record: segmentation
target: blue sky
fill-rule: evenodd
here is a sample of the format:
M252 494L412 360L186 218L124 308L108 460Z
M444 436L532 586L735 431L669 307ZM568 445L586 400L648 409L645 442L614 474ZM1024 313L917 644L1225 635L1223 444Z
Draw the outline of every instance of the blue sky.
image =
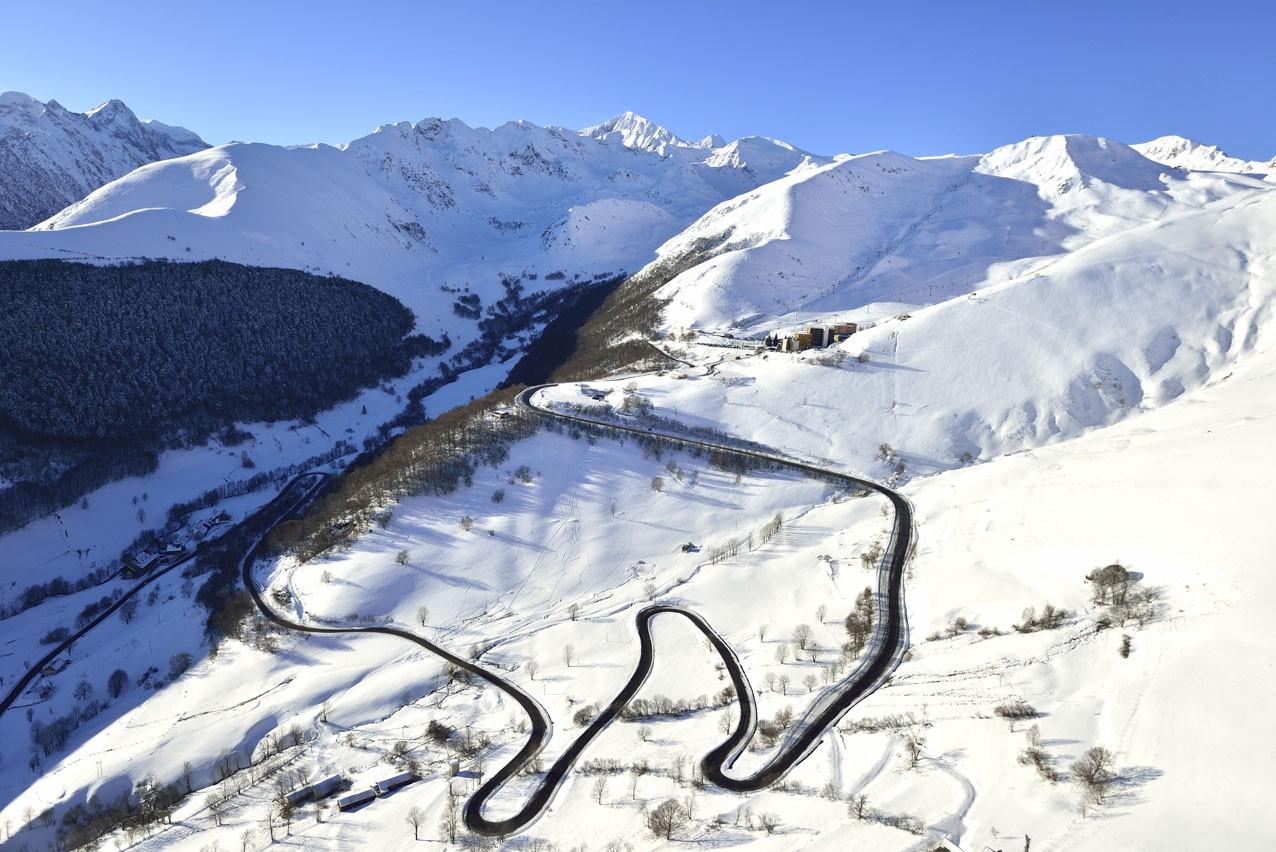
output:
M242 139L283 143L347 141L387 122L437 115L489 126L517 118L576 128L632 108L684 136L770 134L821 154L891 148L912 154L980 151L1034 134L1081 131L1133 142L1173 132L1219 145L1234 155L1258 160L1276 155L1275 2L990 2L760 3L744 2L516 3L348 2L264 0L189 4L146 1L114 3L52 1L6 4L0 56L0 89L16 89L81 111L111 96L123 99L141 115L187 126L214 142Z

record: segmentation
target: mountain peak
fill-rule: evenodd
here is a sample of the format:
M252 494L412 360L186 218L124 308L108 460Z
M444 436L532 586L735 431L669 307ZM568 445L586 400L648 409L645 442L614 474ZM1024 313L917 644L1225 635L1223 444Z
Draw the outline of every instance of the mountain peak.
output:
M45 104L25 93L16 91L6 91L0 94L0 111L19 111L37 114L45 108Z
M137 121L137 117L125 103L118 99L111 99L89 110L85 114L88 119L96 123L132 123Z
M144 164L188 154L209 147L190 130L154 122L141 122L123 102L113 98L85 113L70 111L53 99L45 103L18 91L0 94L0 190L0 230L29 228L106 183ZM22 169L12 168L13 163L22 163Z
M582 129L580 135L604 141L618 140L626 147L647 151L663 155L670 147L693 147L692 143L687 142L670 131L647 118L632 111L626 111L603 123Z
M1130 146L1146 157L1165 165L1199 171L1217 171L1243 173L1250 173L1270 171L1275 160L1266 163L1243 160L1232 156L1218 147L1177 135L1167 135Z

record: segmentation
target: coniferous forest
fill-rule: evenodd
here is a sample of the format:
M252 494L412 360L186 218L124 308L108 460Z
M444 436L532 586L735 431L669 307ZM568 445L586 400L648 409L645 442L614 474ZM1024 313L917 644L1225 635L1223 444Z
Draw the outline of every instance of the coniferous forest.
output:
M58 261L14 261L0 264L0 356L4 377L0 385L0 416L24 432L50 437L87 439L142 434L207 415L220 421L277 420L313 415L383 377L404 373L421 338L405 338L414 323L412 313L394 298L371 287L341 278L317 276L295 270L258 268L217 261L194 263L149 262L122 266L98 266Z
M180 434L194 441L237 422L305 418L350 397L361 388L406 371L413 356L439 354L451 344L412 334L413 314L392 296L357 282L293 270L253 267L218 261L191 263L157 262L112 266L44 260L0 262L0 421L0 473L15 483L0 492L0 530L12 529L118 477L146 473L156 465L156 450Z

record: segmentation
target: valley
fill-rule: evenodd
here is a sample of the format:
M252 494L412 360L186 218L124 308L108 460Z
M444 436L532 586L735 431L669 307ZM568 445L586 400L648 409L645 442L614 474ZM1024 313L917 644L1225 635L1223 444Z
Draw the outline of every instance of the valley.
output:
M145 344L173 360L118 371L137 341L49 323L44 348L67 357L38 357L22 333L60 292L16 271L6 350L25 372L0 395L15 428L0 501L68 469L34 434L113 455L120 434L168 428L150 463L53 501L0 532L0 840L9 848L489 848L632 849L725 846L853 850L1181 848L1183 836L1238 850L1266 846L1259 809L1269 750L1251 743L1273 689L1263 612L1270 593L1265 493L1272 471L1276 198L1268 167L1172 136L1132 146L1085 134L1035 137L972 156L815 155L766 137L689 142L632 112L579 132L515 121L490 130L438 119L390 124L344 146L220 145L138 166L28 230L0 232L0 266L64 285L80 267L107 325L205 308L198 333L222 346L181 349L181 321L160 321ZM769 350L763 340L813 327L846 328L838 340ZM270 289L223 309L208 293L235 296L245 280ZM123 564L177 547L140 579Z

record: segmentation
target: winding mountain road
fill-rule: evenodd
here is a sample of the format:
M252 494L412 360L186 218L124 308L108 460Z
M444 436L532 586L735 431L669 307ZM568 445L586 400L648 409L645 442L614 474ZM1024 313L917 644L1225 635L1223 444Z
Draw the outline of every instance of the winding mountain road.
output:
M653 619L664 614L685 618L703 634L722 660L739 700L739 720L727 739L707 752L701 763L705 778L721 788L737 792L753 792L771 786L813 751L823 736L850 708L879 687L899 664L909 644L903 593L904 569L915 541L911 503L892 489L878 483L779 456L700 439L584 417L541 406L533 400L538 392L551 385L539 385L520 392L515 404L535 415L657 439L683 446L733 454L880 493L890 501L894 510L894 527L878 568L875 631L858 666L839 682L827 688L800 717L774 755L757 772L738 778L727 773L755 735L758 722L756 697L734 649L695 611L663 603L645 607L635 615L640 654L634 671L622 688L543 774L520 809L508 818L490 819L483 815L489 800L543 751L552 734L552 720L538 701L514 683L410 631L392 626L323 627L295 622L273 609L252 578L252 567L261 550L264 532L244 554L240 565L244 584L262 615L279 626L312 634L382 634L410 641L500 690L517 702L530 719L530 734L524 746L486 781L467 802L464 809L465 825L477 835L499 837L518 833L545 813L583 750L618 717L643 686L654 664Z
M659 440L685 447L730 454L880 493L890 501L894 510L893 530L878 567L875 631L858 666L843 679L821 693L792 728L774 755L757 771L739 778L728 772L755 735L759 719L754 692L733 648L698 613L683 607L661 604L644 607L635 615L639 652L635 670L621 689L543 774L521 808L508 818L488 819L483 813L489 801L545 748L553 734L550 716L533 697L511 681L411 631L391 626L327 627L297 622L276 611L257 586L251 572L271 528L302 511L330 477L322 472L300 473L249 519L267 521L241 558L240 569L245 587L262 616L281 627L311 634L382 634L410 641L509 695L530 718L530 734L524 746L477 790L465 805L464 816L467 829L482 836L507 836L521 831L545 813L584 749L617 718L646 682L654 663L653 620L663 615L684 617L703 634L722 660L739 702L739 719L727 739L707 752L701 763L705 779L733 792L753 792L774 784L812 752L824 735L851 707L878 688L900 662L909 642L902 589L904 570L915 540L911 505L904 497L884 485L835 471L756 450L559 411L536 403L536 394L551 385L539 385L520 392L515 404L534 415ZM202 546L143 579L86 625L43 657L0 700L0 713L6 712L46 666L153 582L201 553Z

